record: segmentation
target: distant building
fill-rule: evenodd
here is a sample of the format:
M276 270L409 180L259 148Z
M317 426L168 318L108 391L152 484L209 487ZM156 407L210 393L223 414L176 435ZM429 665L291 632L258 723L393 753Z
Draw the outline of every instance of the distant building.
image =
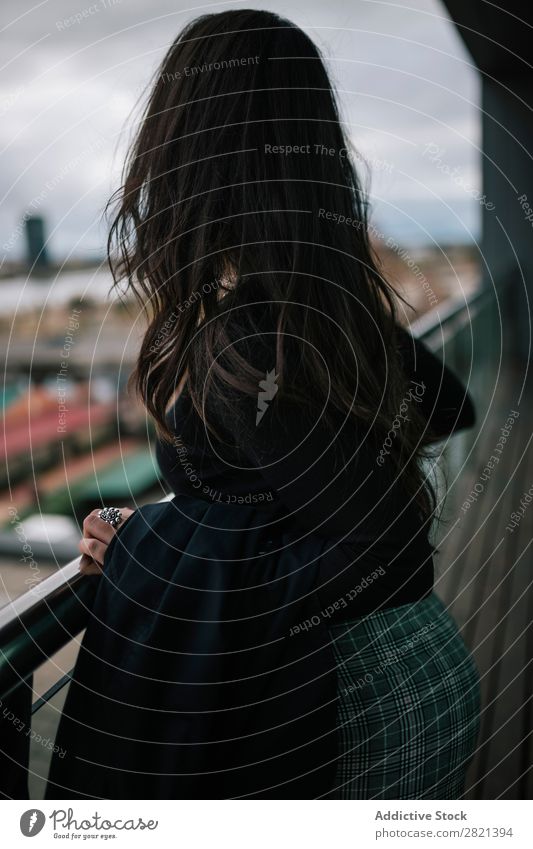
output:
M26 220L27 259L29 266L38 269L48 268L49 261L45 242L45 225L43 217L39 216L30 216Z

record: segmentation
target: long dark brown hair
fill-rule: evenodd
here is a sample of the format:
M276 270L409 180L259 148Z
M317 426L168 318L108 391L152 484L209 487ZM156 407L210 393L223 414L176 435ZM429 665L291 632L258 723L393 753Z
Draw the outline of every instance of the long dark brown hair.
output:
M295 25L268 11L236 10L201 16L186 26L169 49L157 73L137 136L126 161L123 185L113 199L118 205L110 230L108 251L115 282L127 281L147 313L149 324L131 380L164 439L172 439L166 415L177 388L185 386L207 427L217 430L206 418L206 395L234 390L257 395L258 373L233 347L227 316L239 305L245 305L251 289L274 308L280 392L312 407L328 396L335 409L370 425L376 447L387 437L407 389L395 338L396 300L393 289L382 276L367 233L368 206L343 129L336 98L319 51L307 35ZM398 474L425 518L431 515L434 497L420 467L425 426L412 405L409 420L402 424L401 438L393 439L389 452ZM284 339L302 339L298 354L298 381L294 381Z

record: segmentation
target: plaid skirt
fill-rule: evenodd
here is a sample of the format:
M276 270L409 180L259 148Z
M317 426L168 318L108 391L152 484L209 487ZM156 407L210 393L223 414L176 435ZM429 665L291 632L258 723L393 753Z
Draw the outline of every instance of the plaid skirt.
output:
M338 701L337 716L340 752L334 791L327 798L358 799L459 799L464 792L466 770L475 750L479 729L480 706L478 670L455 624L435 593L420 602L377 612L330 628L338 675Z

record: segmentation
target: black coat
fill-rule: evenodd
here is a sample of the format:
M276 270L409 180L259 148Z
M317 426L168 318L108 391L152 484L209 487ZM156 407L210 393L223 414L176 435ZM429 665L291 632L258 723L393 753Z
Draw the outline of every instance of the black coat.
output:
M279 531L275 538L256 507L214 504L181 495L169 502L141 506L120 529L106 552L104 576L93 579L99 583L91 620L85 634L55 742L67 755L53 757L46 798L317 798L332 788L336 765L336 673L325 620L317 594L319 560L326 541L312 533L301 539L292 531Z

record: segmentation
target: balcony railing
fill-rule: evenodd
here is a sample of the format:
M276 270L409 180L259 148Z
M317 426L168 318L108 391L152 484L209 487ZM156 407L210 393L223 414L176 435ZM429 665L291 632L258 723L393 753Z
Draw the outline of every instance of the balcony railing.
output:
M0 767L2 759L6 762L0 775L0 796L18 798L24 795L24 764L28 757L26 737L20 734L20 724L29 725L32 715L43 708L70 680L71 671L64 675L46 692L32 704L33 693L32 678L34 671L77 636L87 626L97 579L79 575L79 558L77 558L0 610L0 706L2 713L0 720ZM491 371L490 356L490 339L497 326L496 300L492 292L481 289L469 297L453 299L422 317L411 326L411 331L435 352L440 354L468 384L479 408L483 398L485 375ZM463 456L468 447L468 442L462 442L458 453Z

